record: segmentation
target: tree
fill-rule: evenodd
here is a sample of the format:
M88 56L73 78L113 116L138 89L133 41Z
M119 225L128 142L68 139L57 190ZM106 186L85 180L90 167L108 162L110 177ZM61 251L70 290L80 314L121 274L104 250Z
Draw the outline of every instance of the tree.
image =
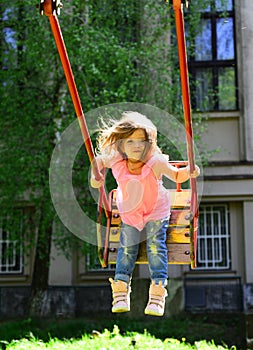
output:
M57 136L74 118L73 108L48 22L45 17L40 17L34 0L28 0L24 2L3 0L0 5L1 23L1 79L0 92L1 100L0 109L1 113L0 122L0 168L0 199L1 215L8 218L10 226L14 226L12 214L17 207L22 209L23 227L30 246L34 246L33 272L31 282L31 298L28 312L32 315L40 315L44 297L47 289L50 261L50 250L52 241L55 212L51 201L48 177L48 171ZM64 3L64 8L59 19L84 109L88 111L102 105L125 101L133 101L150 103L162 108L169 108L170 112L183 112L171 102L177 93L178 83L168 84L169 79L168 65L173 72L173 55L170 55L169 46L164 44L165 35L170 25L170 11L165 5L155 1L145 4L136 0L131 2L125 0L119 1L72 0ZM82 168L81 177L87 172L88 162L77 159L76 170ZM85 209L88 213L94 206L92 199L86 199ZM12 228L13 234L17 235L18 228Z
M52 40L49 32L43 29L36 12L36 8L32 2L25 2L13 1L12 3L2 2L2 39L3 47L1 97L1 118L0 122L1 134L1 201L2 215L12 220L10 214L13 208L19 206L23 211L24 228L30 243L36 246L33 264L32 288L31 299L31 313L37 312L44 292L47 287L48 273L52 235L52 222L55 214L51 205L48 183L48 170L51 151L55 141L55 134L57 127L55 120L60 117L59 101L60 91L64 80L60 69L55 69L51 75L51 68L55 60L54 54L45 50L45 44L52 45ZM26 217L28 207L32 208L32 218ZM34 305L38 305L35 311Z

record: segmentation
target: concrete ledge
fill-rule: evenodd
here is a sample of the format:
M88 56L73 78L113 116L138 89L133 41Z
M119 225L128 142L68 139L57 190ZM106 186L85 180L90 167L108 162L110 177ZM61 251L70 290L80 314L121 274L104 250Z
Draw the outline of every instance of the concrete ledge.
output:
M107 312L111 313L112 298L110 284L104 286L73 286L68 287L64 286L59 286L49 287L46 293L42 308L42 317L77 317L93 313ZM23 317L25 316L30 293L30 287L25 286L23 287L0 287L0 319ZM131 311L125 314L131 317L142 317L148 300L148 294L150 282L149 279L136 279L132 281L131 306ZM166 305L165 316L169 316L182 312L184 307L183 282L180 280L174 280L168 282L168 296L166 299Z

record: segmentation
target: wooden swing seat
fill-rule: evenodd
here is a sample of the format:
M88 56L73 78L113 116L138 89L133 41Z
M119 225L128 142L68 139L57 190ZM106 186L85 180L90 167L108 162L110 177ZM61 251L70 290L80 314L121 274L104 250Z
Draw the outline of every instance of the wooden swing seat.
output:
M168 264L191 264L192 260L194 260L193 239L197 231L197 227L192 227L191 223L190 206L191 190L185 190L181 189L180 191L174 190L170 190L171 210L171 214L169 222L169 226L167 232L167 238L166 242L168 251ZM111 215L108 219L104 260L109 264L116 264L117 253L119 248L120 234L121 220L116 203L116 190L112 190L110 194ZM136 263L139 264L148 264L146 249L146 243L145 239L139 244L139 251Z

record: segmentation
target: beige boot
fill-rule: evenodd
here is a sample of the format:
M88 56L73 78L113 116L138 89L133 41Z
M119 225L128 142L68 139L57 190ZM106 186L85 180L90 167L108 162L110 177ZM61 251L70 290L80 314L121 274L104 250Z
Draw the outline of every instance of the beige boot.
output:
M163 286L161 280L157 286L153 280L151 286L150 284L149 295L149 300L144 312L148 315L157 316L163 316L164 312L165 303L165 299L168 294L166 288Z
M130 294L131 290L130 285L129 286L126 282L120 281L121 280L115 282L111 277L109 280L110 281L113 294L112 312L114 313L131 311L130 310Z

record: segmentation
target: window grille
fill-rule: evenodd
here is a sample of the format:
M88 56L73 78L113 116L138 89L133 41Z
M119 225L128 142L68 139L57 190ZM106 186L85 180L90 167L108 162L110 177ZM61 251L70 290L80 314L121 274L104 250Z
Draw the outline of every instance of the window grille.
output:
M192 104L193 109L202 111L235 110L238 108L237 95L237 76L236 63L235 40L235 24L233 0L212 0L206 7L201 9L201 18L193 33L189 35L189 41L194 48L189 55L189 64Z
M199 224L198 241L197 264L197 269L199 270L216 269L223 270L230 269L231 265L230 235L229 222L229 214L228 207L225 203L224 205L203 205L200 207Z
M23 247L19 240L12 237L10 230L5 228L5 223L4 221L0 222L0 274L19 274L23 273L23 264L24 266L23 257ZM20 232L21 234L21 229Z

